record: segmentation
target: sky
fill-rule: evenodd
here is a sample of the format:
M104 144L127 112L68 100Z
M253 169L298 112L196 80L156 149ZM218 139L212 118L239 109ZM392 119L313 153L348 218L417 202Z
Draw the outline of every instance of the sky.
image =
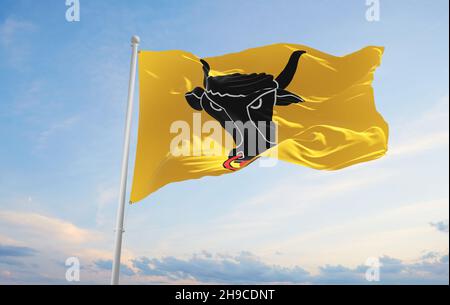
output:
M383 158L335 172L324 172L280 162L273 168L249 167L236 174L171 184L139 203L126 208L121 282L127 284L212 284L280 283L288 284L449 284L449 212L449 93L448 0L380 0L380 21L366 21L366 0L196 1L156 1L80 0L80 22L67 22L65 0L0 0L0 284L109 284L120 172L130 58L130 36L140 35L142 50L185 50L202 57L213 56L278 42L303 44L340 57L369 45L385 46L382 65L375 74L374 88L377 108L390 126L389 153ZM80 282L67 282L65 261L70 257L78 258L81 267ZM370 258L378 258L380 265L380 282L368 282L365 277ZM130 167L133 168L136 142L138 106L133 114ZM239 190L225 195L224 190L234 189L238 184Z

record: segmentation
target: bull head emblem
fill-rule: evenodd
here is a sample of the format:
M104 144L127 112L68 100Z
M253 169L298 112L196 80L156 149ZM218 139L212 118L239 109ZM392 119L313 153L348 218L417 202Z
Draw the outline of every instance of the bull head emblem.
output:
M204 110L221 124L233 138L236 146L230 153L229 158L224 164L225 168L236 170L230 163L235 162L245 164L276 144L276 127L272 120L274 106L284 106L305 101L299 96L286 90L293 78L297 70L299 59L306 51L294 51L285 68L276 79L271 75L264 73L243 74L237 73L228 75L213 77L209 75L211 69L208 63L202 59L204 75L204 85L205 89L198 87L185 95L187 101L192 108L199 111Z

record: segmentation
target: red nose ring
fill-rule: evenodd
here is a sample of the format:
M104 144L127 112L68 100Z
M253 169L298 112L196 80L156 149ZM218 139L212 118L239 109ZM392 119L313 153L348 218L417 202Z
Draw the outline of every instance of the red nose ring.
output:
M232 171L236 171L247 166L252 163L260 157L256 157L252 159L247 161L243 161L240 163L239 164L239 168L233 167L232 164L235 161L240 159L244 157L243 154L239 154L236 156L234 156L225 161L223 165L224 167L225 168Z
M224 167L224 168L228 169L232 171L236 171L240 168L236 168L232 166L232 162L233 162L241 158L241 156L239 155L235 155L237 156L234 156L225 161L223 165Z

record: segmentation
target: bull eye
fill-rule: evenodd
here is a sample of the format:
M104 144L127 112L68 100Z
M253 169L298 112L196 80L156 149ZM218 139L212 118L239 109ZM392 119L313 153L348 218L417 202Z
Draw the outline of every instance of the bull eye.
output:
M218 112L222 111L222 107L221 109L219 106L212 102L210 102L210 105L212 109Z
M254 103L249 107L256 110L261 108L263 103L262 98L261 98L256 102L258 103Z

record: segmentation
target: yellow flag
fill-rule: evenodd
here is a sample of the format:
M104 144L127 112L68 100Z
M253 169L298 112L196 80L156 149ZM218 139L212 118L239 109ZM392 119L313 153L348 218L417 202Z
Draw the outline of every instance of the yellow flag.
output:
M387 151L388 125L376 110L372 85L375 70L380 65L383 52L382 47L368 47L344 57L335 57L302 45L288 44L276 44L221 56L201 59L190 53L182 51L140 51L139 58L140 102L138 140L131 198L131 202L138 202L168 183L232 173L248 166L257 166L255 161L264 155L264 160L280 160L321 170L335 170L383 156Z

